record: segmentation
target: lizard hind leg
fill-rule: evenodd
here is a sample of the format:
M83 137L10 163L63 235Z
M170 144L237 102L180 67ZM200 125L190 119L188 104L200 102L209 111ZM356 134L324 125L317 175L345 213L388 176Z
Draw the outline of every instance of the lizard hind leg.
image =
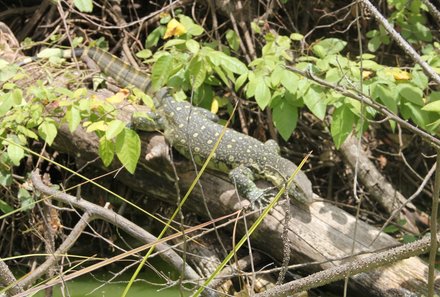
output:
M252 210L257 203L260 209L263 205L263 202L267 202L273 195L269 192L274 188L262 189L258 188L254 182L255 176L251 169L242 165L241 165L229 171L229 178L234 184L240 196L245 198L250 201Z
M264 147L271 153L273 154L280 155L280 148L278 144L275 140L271 139L269 139L264 143Z

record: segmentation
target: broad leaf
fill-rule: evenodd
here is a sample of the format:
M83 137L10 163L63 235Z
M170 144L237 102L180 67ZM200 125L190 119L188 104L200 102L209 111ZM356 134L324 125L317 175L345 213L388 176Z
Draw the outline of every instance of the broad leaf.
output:
M240 75L246 73L248 70L245 64L236 58L227 55L221 52L219 52L218 57L220 60L220 64L223 68Z
M235 32L235 31L229 29L226 33L226 39L230 48L235 51L237 51L239 48L240 40Z
M388 86L380 84L378 84L374 86L372 90L372 94L373 98L377 99L381 102L389 109L395 114L399 113L398 112L397 101L398 100L396 91L395 90L395 85L388 85Z
M271 93L269 87L267 86L263 77L259 76L260 77L256 77L255 88L255 96L254 94L257 103L262 110L264 110L266 106L270 103L271 97Z
M115 119L117 120L113 120L110 122L108 124L107 130L105 131L105 135L107 140L111 140L112 139L121 133L124 129L126 125L123 121L119 120Z
M303 98L305 104L314 115L320 119L323 120L326 113L326 104L325 99L324 101L325 95L323 90L320 86L312 85L305 94Z
M400 96L406 100L406 101L411 102L417 105L422 106L424 105L424 102L422 98L423 95L422 90L410 84L405 83L403 84L399 84L397 87Z
M275 125L283 139L286 141L289 139L296 127L298 118L298 108L288 103L287 101L283 100L282 102L273 108L273 120Z
M130 129L125 128L122 133L118 134L116 141L116 154L118 158L124 166L130 173L134 174L136 167L137 163L139 159L141 148L141 142L139 137L137 133Z
M431 102L426 105L423 108L422 106L422 110L436 112L440 113L440 100L436 100L438 101Z
M7 153L9 158L15 166L21 165L20 164L21 159L25 156L24 151L21 147L15 144L16 142L9 138L9 142L10 142L7 148Z
M314 45L313 44L312 50L317 57L324 58L330 55L336 54L343 50L348 42L346 42L336 38L329 38L320 41Z
M165 85L171 73L173 64L173 59L171 55L169 54L164 54L158 59L152 68L152 76L151 74L152 82L152 89L156 91L157 90L161 87Z
M73 107L67 109L65 118L66 118L70 132L72 132L73 133L77 128L80 123L81 119L81 117L80 110L74 106L71 106Z
M79 11L88 13L92 12L93 8L93 4L92 0L74 0L74 4L76 8L78 8Z
M47 145L52 145L53 142L57 134L57 129L55 124L47 118L41 123L41 124L38 128L38 134L49 144Z
M347 104L343 104L333 112L331 126L331 134L333 138L335 145L337 149L342 145L345 140L352 131L355 117L354 116Z
M297 91L299 80L299 76L294 73L290 71L286 70L283 70L281 76L281 83L290 93L295 94Z
M205 82L206 76L206 70L205 63L201 61L197 58L194 58L190 64L188 68L190 69L188 69L190 76L190 82L194 90L196 90Z
M106 167L110 165L113 160L114 156L114 152L115 146L113 142L114 141L107 140L106 137L101 137L99 143L99 154L101 159L103 163Z

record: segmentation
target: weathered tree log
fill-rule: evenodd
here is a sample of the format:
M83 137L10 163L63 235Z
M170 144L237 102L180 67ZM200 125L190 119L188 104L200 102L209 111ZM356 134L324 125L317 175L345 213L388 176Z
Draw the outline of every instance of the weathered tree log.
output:
M355 137L351 134L341 146L341 151L342 155L348 164L354 169L356 162L358 162L358 176L361 183L376 202L377 202L390 214L402 207L398 217L398 218L406 220L406 227L411 231L417 234L418 232L416 221L420 215L417 212L417 208L410 202L398 191L386 179L379 171L368 157L368 152L358 152L358 142Z

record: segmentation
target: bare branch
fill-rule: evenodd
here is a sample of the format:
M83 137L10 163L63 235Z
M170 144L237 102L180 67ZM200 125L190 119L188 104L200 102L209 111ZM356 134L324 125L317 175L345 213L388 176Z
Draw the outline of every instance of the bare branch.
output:
M376 268L397 262L397 261L418 255L425 252L429 249L430 241L430 237L429 236L415 242L407 244L378 253L371 256L356 260L352 262L324 270L295 281L270 289L263 293L255 295L255 297L278 296L285 296L290 295L295 292L298 292L321 286L335 281L343 279L348 275L354 275L363 272L370 271Z
M360 0L371 12L376 19L385 29L401 48L418 64L422 67L426 74L432 78L436 83L440 85L440 76L436 73L432 67L428 65L405 39L395 30L387 20L376 8L369 0Z

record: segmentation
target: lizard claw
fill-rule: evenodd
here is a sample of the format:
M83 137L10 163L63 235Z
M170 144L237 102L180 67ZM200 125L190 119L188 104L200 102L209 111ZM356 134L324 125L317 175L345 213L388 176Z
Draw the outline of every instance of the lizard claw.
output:
M253 197L254 198L249 199L250 203L250 207L253 211L255 208L256 204L258 204L258 209L262 209L265 206L270 203L270 199L274 197L272 190L276 189L276 187L269 187L265 189L258 189L260 190L258 194Z

